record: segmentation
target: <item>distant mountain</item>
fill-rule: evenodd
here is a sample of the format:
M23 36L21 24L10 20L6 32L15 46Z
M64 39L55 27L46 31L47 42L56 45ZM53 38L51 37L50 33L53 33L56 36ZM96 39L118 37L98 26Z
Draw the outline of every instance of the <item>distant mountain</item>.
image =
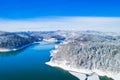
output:
M65 40L64 39L66 38L62 36L57 34L55 31L51 31L43 32L45 31L37 32L8 32L0 31L0 51L5 51L20 49L27 45L32 44L32 43L41 41L45 39L52 39L50 38L55 39L55 41Z
M24 34L20 34L5 32L0 32L0 48L11 49L22 47L24 45L32 43L35 41L36 41L38 40L33 37L29 35Z

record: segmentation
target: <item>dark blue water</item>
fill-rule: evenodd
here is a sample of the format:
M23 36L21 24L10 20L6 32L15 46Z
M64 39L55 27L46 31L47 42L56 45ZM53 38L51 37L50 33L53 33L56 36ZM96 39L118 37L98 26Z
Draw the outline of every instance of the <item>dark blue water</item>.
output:
M36 44L26 48L26 49L21 50L21 51L5 53L0 53L0 80L80 80L76 78L66 71L63 70L59 68L54 68L47 65L44 63L50 60L50 50L54 49L54 45L56 44L52 43L48 43L46 44Z

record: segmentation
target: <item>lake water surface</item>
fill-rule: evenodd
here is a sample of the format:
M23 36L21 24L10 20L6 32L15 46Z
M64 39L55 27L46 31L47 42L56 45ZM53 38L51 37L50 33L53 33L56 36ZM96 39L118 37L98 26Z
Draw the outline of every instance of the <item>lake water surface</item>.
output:
M5 53L0 53L0 80L78 80L77 78L73 76L69 73L68 72L63 70L59 68L54 68L47 65L44 63L50 60L50 50L54 49L55 44L53 43L47 43L45 44L36 44L29 47L23 50L15 52Z

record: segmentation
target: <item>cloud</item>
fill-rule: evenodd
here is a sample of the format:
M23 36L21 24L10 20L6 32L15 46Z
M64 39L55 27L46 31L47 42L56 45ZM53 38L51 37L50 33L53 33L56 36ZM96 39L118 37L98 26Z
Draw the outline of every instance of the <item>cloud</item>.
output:
M89 30L104 31L102 32L106 31L109 32L107 31L114 32L120 32L120 17L50 17L48 18L39 18L33 19L17 20L10 20L0 19L0 30L3 31L45 31L60 30Z

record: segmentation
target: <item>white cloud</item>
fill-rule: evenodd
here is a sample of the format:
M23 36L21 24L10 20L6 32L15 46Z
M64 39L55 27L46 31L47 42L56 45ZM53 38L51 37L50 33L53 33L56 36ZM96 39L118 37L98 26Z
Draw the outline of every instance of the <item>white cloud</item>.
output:
M53 30L89 30L104 31L116 32L120 32L120 17L54 17L52 18L38 18L34 19L18 20L10 20L0 19L0 30L5 31L44 31L48 30L46 31Z

